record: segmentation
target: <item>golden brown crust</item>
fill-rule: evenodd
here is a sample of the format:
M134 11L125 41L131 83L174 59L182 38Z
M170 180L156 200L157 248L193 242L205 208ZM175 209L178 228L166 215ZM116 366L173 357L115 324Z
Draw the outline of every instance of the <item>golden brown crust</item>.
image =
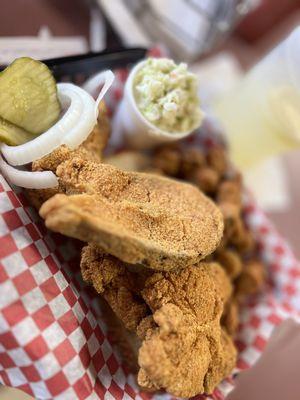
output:
M230 297L232 293L232 285L224 269L218 263L214 262L210 262L209 267L210 273L218 294L221 300L223 305L227 302Z
M196 169L191 175L190 180L200 188L200 190L204 191L206 193L210 194L214 194L218 186L219 180L219 176L217 172L213 169L209 167L201 167L203 168Z
M237 299L242 300L246 296L257 292L262 289L266 279L266 274L264 266L260 261L255 260L251 260L246 263L243 271L237 279L235 284L235 288Z
M223 270L216 264L206 263L206 269L188 266L186 270L174 272L153 272L144 280L143 287L139 286L140 295L150 308L151 313L141 319L136 328L136 333L142 341L142 347L140 353L140 362L141 368L138 375L139 384L145 389L153 391L162 388L169 390L173 395L190 396L201 391L211 392L219 381L230 372L235 363L236 352L230 337L237 331L239 302L248 294L256 292L261 286L264 280L262 265L254 265L255 261L244 262L252 259L255 246L253 236L246 227L243 220L242 199L242 178L231 169L224 151L220 149L211 149L205 156L201 149L193 147L185 149L182 145L168 145L156 150L152 163L153 167L168 175L186 179L201 187L219 203L225 219L225 234L216 253L205 259L212 261L216 260L222 264ZM189 340L195 332L202 345L208 344L203 358L204 348L189 345ZM211 361L206 373L200 369L205 363L205 356L210 357ZM236 289L233 295L230 283L225 275L229 277ZM204 325L208 329L202 337L203 331L197 331ZM200 373L193 381L195 369ZM222 312L221 324L219 319ZM180 324L175 323L179 318ZM137 169L144 168L137 165Z
M217 251L216 258L216 259L222 266L225 270L230 279L233 280L242 272L243 266L242 260L240 256L236 251L228 249L222 249L224 250Z
M63 234L96 244L107 252L128 263L139 264L158 270L166 270L179 269L194 264L212 252L217 246L222 236L223 226L222 216L218 208L194 186L154 175L121 171L113 166L91 162L78 158L73 158L60 165L56 171L63 191L69 195L56 195L45 203L39 213L45 220L47 227Z
M204 328L200 329L190 314L186 315L176 306L170 303L165 305L160 309L155 312L153 316L158 328L154 329L148 337L143 342L139 352L139 363L143 374L147 376L150 383L155 387L163 388L175 396L190 397L194 395L205 391L204 380L211 363L210 343L207 336L209 329ZM140 375L138 375L138 381L140 384ZM142 382L144 386L146 382Z
M240 209L242 202L242 198L241 185L237 182L228 180L228 181L224 180L219 186L217 196L217 201L220 203L229 203L237 205Z
M83 251L81 265L83 278L94 286L108 303L117 317L112 324L114 333L119 340L127 361L134 365L138 352L140 369L138 375L139 384L143 389L151 391L165 389L175 395L188 397L205 392L210 393L223 378L230 373L235 364L236 352L231 337L237 329L239 301L247 294L257 291L264 279L261 266L252 261L244 266L243 253L251 254L254 248L253 236L247 229L242 218L242 189L240 177L230 172L226 155L222 149L210 149L206 155L199 149L193 147L182 150L178 144L164 147L157 150L151 166L150 159L137 153L114 157L127 169L148 169L175 177L186 179L205 191L219 203L225 219L225 234L221 246L210 260L218 260L224 268L215 263L197 263L205 253L209 254L216 246L220 238L221 216L211 206L195 195L195 190L172 181L145 175L124 173L108 166L99 166L100 156L105 140L99 142L99 133L96 128L85 143L73 152L64 146L33 165L36 170L51 169L60 177L60 191L69 195L56 197L45 204L41 212L46 218L47 225L63 233L91 242ZM34 200L37 206L56 193L56 188L43 191L35 191ZM199 256L199 234L203 235L205 249ZM208 230L206 216L212 214L213 218ZM201 218L193 219L204 203ZM197 228L197 219L204 223L205 230ZM161 272L143 268L137 263L142 263ZM124 261L138 264L129 265L107 253L113 254ZM234 295L228 276L235 286ZM181 213L184 208L189 212Z
M238 303L235 298L231 298L227 303L224 310L221 321L222 325L230 336L234 336L238 328L239 320L239 308Z
M83 278L87 282L92 283L97 292L101 294L127 329L134 332L141 321L148 313L148 308L140 295L140 287L143 281L146 277L147 273L145 271L145 278L129 271L125 266L125 264L114 257L103 252L95 246L89 245L82 249L81 266L81 270Z
M154 272L146 269L141 272L106 254L95 246L90 245L83 249L81 266L83 277L95 287L105 298L126 327L132 330L142 342L138 357L140 369L138 376L138 381L142 388L150 391L164 389L177 396L192 396L198 393L211 392L215 387L234 367L236 352L231 341L221 329L220 320L224 304L231 295L231 285L223 269L216 263L201 263L176 272ZM125 288L130 295L116 303L114 296ZM135 305L145 305L145 315L141 314Z
M140 152L127 150L129 151L123 151L119 153L111 155L103 159L104 163L112 165L122 170L127 171L141 171L145 172L151 165L151 160L149 155Z
M244 219L242 199L243 189L242 177L231 165L226 152L222 147L212 147L205 151L200 147L194 144L190 146L183 143L170 144L161 146L155 150L152 160L152 165L160 165L163 173L192 182L215 200L219 206L223 214L224 220L224 234L216 253L210 256L210 260L214 259L223 263L225 268L232 279L237 278L244 268L244 261L252 258L255 253L256 247L255 241L253 235L246 226ZM176 160L176 168L174 168L174 160Z
M104 102L100 102L98 122L88 137L79 147L74 150L70 150L65 144L61 146L48 155L39 160L32 162L32 171L40 171L49 170L55 173L58 167L61 163L74 157L79 156L83 159L90 160L96 162L100 162L102 158L102 153L107 143L110 132L110 123L107 114L107 110ZM59 188L50 188L52 189L27 190L28 197L35 208L39 209L44 202L59 192Z
M142 319L138 326L137 325L136 333L138 337L140 340L144 340L146 337L150 335L154 328L158 327L157 326L153 318L153 315L151 314Z
M211 394L220 380L229 375L236 363L236 355L237 353L232 340L228 334L222 329L221 330L220 337L210 337L210 350L213 361L208 372L205 377L204 388L205 386L205 393Z
M201 392L211 393L219 382L230 372L235 364L236 351L232 342L220 328L220 318L223 310L223 306L231 294L231 285L222 268L217 264L200 263L196 266L187 268L179 272L155 273L145 281L145 287L142 291L143 297L154 313L153 318L157 325L157 329L151 330L152 320L148 321L149 328L146 333L139 355L139 364L145 372L150 381L178 396L189 397Z
M188 267L176 273L155 273L145 281L144 289L141 291L142 296L153 312L157 310L167 303L172 303L182 310L186 314L192 314L195 319L201 324L205 324L215 320L216 316L220 314L222 307L221 301L225 300L231 292L231 285L220 267L213 264L202 263L193 267Z
M139 365L144 376L146 375L150 386L159 387L164 389L176 396L185 397L190 397L200 393L211 393L224 377L230 373L235 364L236 352L232 341L220 327L217 319L201 326L191 314L186 314L179 308L171 303L167 303L155 312L153 317L158 327L148 331L139 352ZM137 379L140 384L140 372Z
M228 168L228 162L227 155L222 147L212 147L207 153L207 154L206 158L208 166L215 170L218 173L220 177L224 176Z
M146 392L152 392L160 390L160 387L155 385L150 379L147 375L144 369L140 368L138 371L138 373L137 377L138 383L141 389Z

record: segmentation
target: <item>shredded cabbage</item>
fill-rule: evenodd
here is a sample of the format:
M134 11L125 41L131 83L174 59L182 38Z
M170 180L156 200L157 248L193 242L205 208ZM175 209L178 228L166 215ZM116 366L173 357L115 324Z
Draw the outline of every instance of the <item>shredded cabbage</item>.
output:
M186 63L175 64L173 60L165 58L149 58L145 63L137 72L133 82L134 95L138 108L147 120L162 130L170 132L185 132L194 129L199 126L202 120L202 114L198 94L198 80L196 75L188 71Z

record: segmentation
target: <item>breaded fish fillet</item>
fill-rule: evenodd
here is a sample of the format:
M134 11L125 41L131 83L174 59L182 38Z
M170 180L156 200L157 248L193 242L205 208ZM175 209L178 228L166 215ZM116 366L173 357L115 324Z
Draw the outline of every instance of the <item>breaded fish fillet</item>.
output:
M41 206L40 213L48 228L66 235L88 242L96 244L109 253L128 263L139 264L158 270L180 269L196 263L213 252L219 243L223 232L223 219L220 211L214 203L193 185L150 174L122 171L112 166L74 157L64 163L60 164L56 171L62 192L67 193L54 196Z

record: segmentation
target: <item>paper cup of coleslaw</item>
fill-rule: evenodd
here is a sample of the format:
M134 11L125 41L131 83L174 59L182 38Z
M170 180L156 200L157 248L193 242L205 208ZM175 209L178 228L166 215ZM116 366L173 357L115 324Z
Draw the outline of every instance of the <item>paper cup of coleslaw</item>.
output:
M116 114L113 127L119 134L124 136L127 144L134 148L141 149L151 148L158 144L175 141L186 137L200 126L203 118L198 95L198 81L196 76L187 70L187 64L175 64L174 60L163 58L149 58L138 63L131 71L125 84L124 95Z

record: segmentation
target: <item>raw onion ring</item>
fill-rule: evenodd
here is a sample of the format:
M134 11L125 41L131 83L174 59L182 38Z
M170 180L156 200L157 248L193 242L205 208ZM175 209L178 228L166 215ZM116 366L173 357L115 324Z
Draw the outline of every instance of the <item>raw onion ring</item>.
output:
M70 106L60 120L48 130L34 139L28 142L18 146L10 146L3 143L1 150L7 161L10 165L25 165L43 157L50 153L61 145L66 144L69 148L73 149L77 147L88 137L96 123L99 111L98 106L100 102L111 85L114 79L114 74L110 71L106 71L100 74L105 81L96 102L87 91L75 85L68 83L61 83L57 84L58 93L59 99L64 107L70 101Z
M58 186L58 180L56 176L53 172L49 171L39 171L33 172L20 170L7 164L0 154L0 169L4 177L12 184L22 187L30 189L41 189L52 188Z
M114 74L110 71L106 71L96 75L98 86L102 83L104 84L96 100L85 90L75 85L68 83L61 83L57 85L59 100L64 108L70 103L68 109L59 121L48 130L34 139L24 144L17 146L11 146L4 144L0 144L0 152L5 156L6 162L0 155L0 169L5 177L13 184L23 187L37 189L43 189L57 186L58 181L54 173L50 171L41 171L33 172L20 170L11 166L24 165L30 163L47 155L60 146L66 144L69 148L73 149L79 146L89 135L97 122L99 110L99 104L110 87L114 79Z
M99 94L96 99L96 104L98 109L99 104L106 93L113 83L115 77L112 71L110 70L106 70L108 71L103 71L99 73L98 73L87 80L82 86L82 88L90 94L90 95L95 96L97 92L98 89L99 91L99 86L103 85L103 86Z
M64 133L60 144L66 144L70 149L74 149L80 145L89 135L93 129L97 122L98 108L96 113L95 110L95 102L91 95L81 88L69 83L59 85L65 85L64 90L71 90L78 94L81 98L83 105L81 112L78 119L73 126L69 128L69 130Z
M57 85L59 98L62 104L66 104L69 100L71 102L69 107L61 119L47 131L30 141L18 146L11 146L4 144L2 145L1 150L8 163L12 165L23 165L41 158L50 153L61 145L62 145L66 134L79 122L82 112L84 106L82 98L78 92L77 88L85 94L90 97L86 92L72 84L61 83Z

